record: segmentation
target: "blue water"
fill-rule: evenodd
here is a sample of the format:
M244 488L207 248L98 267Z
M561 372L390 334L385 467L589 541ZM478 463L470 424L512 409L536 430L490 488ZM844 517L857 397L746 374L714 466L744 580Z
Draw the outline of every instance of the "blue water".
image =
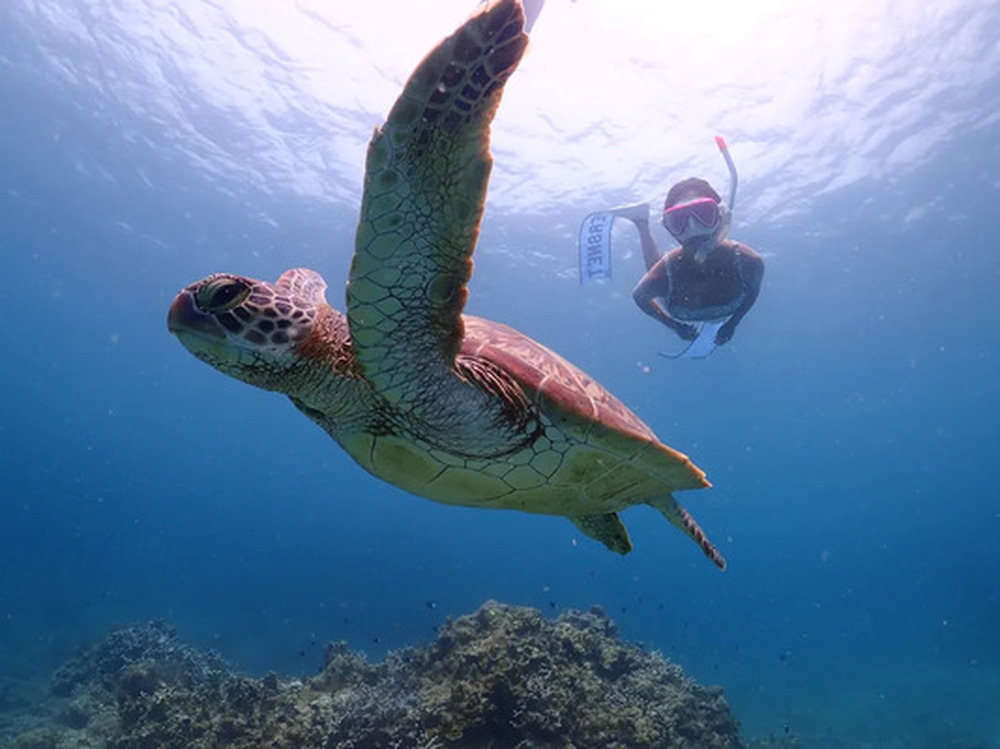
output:
M181 73L166 82L180 104L173 120L158 116L161 90L142 108L114 46L127 44L100 24L111 5L12 1L0 9L0 210L3 222L0 346L0 673L23 678L46 671L117 623L165 617L197 646L214 649L249 672L311 673L320 663L323 642L342 639L372 656L430 639L445 616L467 613L489 598L551 610L601 604L628 638L662 650L699 681L723 686L749 737L793 732L809 747L1000 747L1000 504L992 467L1000 454L1000 338L997 333L1000 72L974 63L997 60L1000 14L979 3L957 4L947 20L964 28L970 74L935 100L912 102L910 120L881 138L932 137L933 143L896 167L793 191L787 165L747 169L732 235L765 253L768 268L761 297L731 343L704 361L667 361L655 353L676 343L631 305L630 290L642 271L634 234L615 229L615 280L581 288L575 278L575 231L587 211L646 196L620 184L566 184L566 194L519 202L517 149L498 149L497 183L481 235L468 311L515 325L586 369L708 473L714 488L681 497L730 561L723 574L649 507L623 513L636 550L622 559L585 538L565 519L447 507L407 495L367 475L284 399L231 381L190 357L166 331L165 312L177 289L215 270L273 279L287 267L311 266L328 277L331 303L341 306L356 214L363 142L376 118L345 103L269 123L291 143L323 137L325 116L347 153L335 176L308 189L266 175L304 175L278 158L253 167L261 123L242 132L235 112L200 101ZM868 121L900 101L868 101ZM846 151L824 154L824 163L857 165ZM662 163L655 181L687 177ZM457 20L442 13L439 37ZM768 150L760 132L750 153ZM740 132L729 143L740 161Z

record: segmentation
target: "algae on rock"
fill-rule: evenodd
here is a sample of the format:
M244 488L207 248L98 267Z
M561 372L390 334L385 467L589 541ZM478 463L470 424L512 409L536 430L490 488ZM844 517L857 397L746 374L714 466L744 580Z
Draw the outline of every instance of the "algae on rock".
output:
M384 747L493 749L539 747L622 749L640 748L742 749L738 726L719 689L699 686L661 656L619 641L613 623L597 609L586 612L570 611L548 620L538 610L489 602L473 614L447 621L431 645L394 652L381 662L372 664L340 643L328 646L322 670L312 679L280 679L273 673L257 680L235 673L217 657L180 644L174 631L160 623L117 630L70 661L54 675L48 722L10 739L8 746L103 746L112 749L144 749L148 747L323 747L353 749Z

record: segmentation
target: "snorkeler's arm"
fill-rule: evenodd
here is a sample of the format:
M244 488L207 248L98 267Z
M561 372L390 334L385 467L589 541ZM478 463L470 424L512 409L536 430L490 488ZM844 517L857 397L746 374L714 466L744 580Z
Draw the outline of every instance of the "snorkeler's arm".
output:
M646 314L674 331L683 339L690 340L697 336L697 330L694 326L680 322L671 317L660 300L669 299L670 291L670 281L665 260L654 264L638 283L633 292L633 298L638 307Z
M651 232L648 219L634 221L639 233L643 256L647 271L650 271L662 256L657 244Z
M644 202L618 207L610 211L614 216L624 218L633 222L638 230L646 269L650 271L662 255L650 229L649 222L649 203Z
M727 322L718 330L715 341L718 346L728 342L732 337L738 324L752 307L758 297L764 271L764 265L762 257L746 245L738 244L736 261L743 287L743 301Z

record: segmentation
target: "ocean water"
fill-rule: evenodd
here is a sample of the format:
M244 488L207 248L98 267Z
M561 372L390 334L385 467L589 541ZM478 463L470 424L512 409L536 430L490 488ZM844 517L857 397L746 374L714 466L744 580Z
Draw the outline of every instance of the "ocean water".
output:
M310 266L326 275L331 303L341 307L356 220L364 145L420 56L469 12L468 2L206 2L11 0L0 7L0 201L4 323L0 331L0 673L19 680L46 673L115 624L163 617L198 647L213 648L248 672L312 673L327 641L343 639L371 656L431 639L441 621L493 599L555 611L600 604L627 638L661 650L700 682L723 686L748 738L792 734L809 747L1000 747L1000 499L991 467L1000 451L1000 340L997 314L1000 146L1000 10L986 1L848 3L835 12L772 2L726 23L638 2L619 4L613 17L599 2L550 0L494 124L495 169L467 311L512 324L582 366L708 473L714 488L680 497L730 561L723 574L649 507L623 513L636 550L618 558L559 518L447 507L407 495L367 475L282 397L243 386L196 361L166 332L165 313L177 289L216 270L274 279L287 267ZM613 281L581 287L576 277L576 228L589 211L660 195L676 180L697 172L724 189L726 173L710 138L725 133L742 175L732 235L761 251L768 265L761 297L730 343L702 362L659 358L677 343L630 302L642 262L633 230L616 226Z

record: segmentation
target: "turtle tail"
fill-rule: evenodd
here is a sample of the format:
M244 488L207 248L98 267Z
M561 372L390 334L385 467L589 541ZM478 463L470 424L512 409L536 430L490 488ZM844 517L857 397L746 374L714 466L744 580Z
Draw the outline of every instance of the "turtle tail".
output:
M696 542L708 558L721 570L725 570L727 566L725 558L709 540L705 533L689 512L676 501L670 493L664 498L649 499L648 504L657 509L666 519Z

